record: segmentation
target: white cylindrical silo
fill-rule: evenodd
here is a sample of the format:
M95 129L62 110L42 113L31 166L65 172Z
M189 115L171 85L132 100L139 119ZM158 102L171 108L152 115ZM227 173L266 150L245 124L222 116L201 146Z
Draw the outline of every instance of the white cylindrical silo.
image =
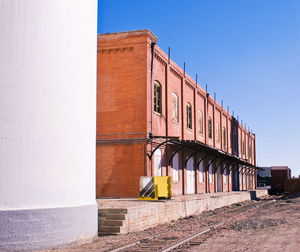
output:
M95 143L96 121L96 100L97 0L0 0L0 250L28 250L51 247L72 242L82 241L94 237L97 233L97 206L95 200Z

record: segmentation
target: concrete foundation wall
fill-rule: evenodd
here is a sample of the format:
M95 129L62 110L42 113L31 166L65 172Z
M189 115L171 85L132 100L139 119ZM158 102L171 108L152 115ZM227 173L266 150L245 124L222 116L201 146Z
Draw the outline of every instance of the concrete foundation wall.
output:
M123 210L127 213L125 219L121 228L120 233L136 232L159 225L171 222L172 220L176 220L198 214L204 211L211 210L229 205L239 202L250 200L257 197L267 196L268 194L267 190L253 190L255 191L237 192L223 193L200 195L178 198L170 201L160 202L149 202L149 204L143 204L140 206L131 207ZM108 209L98 209L103 213ZM105 216L101 215L104 221Z

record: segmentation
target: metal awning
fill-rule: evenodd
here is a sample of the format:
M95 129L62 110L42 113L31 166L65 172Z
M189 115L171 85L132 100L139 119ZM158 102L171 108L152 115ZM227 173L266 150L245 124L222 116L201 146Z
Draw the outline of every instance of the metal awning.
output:
M150 154L151 155L148 154L149 159L151 159L154 153L160 146L165 145L170 145L174 146L175 145L180 148L177 148L176 152L180 149L189 150L193 152L193 154L188 156L190 157L189 158L194 154L197 153L202 153L204 154L211 159L211 158L225 160L227 164L231 163L237 165L247 168L247 170L255 170L253 171L261 170L261 168L255 166L242 159L235 155L228 153L225 152L215 148L196 140L181 140L178 138L170 138L168 139L166 138L154 148ZM172 159L174 155L171 155L171 160L170 158L169 162L169 164ZM155 137L153 138L157 138L159 137Z

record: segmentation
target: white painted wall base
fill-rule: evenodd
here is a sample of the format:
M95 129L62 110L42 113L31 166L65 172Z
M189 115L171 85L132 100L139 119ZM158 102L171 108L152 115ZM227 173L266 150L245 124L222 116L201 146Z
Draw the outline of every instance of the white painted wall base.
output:
M93 239L97 234L97 221L95 221L95 216L97 216L97 204L84 206L63 208L41 209L16 210L4 211L0 211L0 251L30 251L38 249L44 249L72 243L81 244Z

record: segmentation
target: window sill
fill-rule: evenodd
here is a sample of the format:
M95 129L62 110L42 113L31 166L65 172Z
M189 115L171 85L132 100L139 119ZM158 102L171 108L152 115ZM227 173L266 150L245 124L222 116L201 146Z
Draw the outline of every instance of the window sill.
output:
M161 117L162 117L162 113L161 113L154 111L153 110L154 114L155 114Z
M172 119L172 123L177 124L175 125L180 125L180 122L178 121L176 121Z
M193 129L186 127L186 129L192 132L193 132Z

